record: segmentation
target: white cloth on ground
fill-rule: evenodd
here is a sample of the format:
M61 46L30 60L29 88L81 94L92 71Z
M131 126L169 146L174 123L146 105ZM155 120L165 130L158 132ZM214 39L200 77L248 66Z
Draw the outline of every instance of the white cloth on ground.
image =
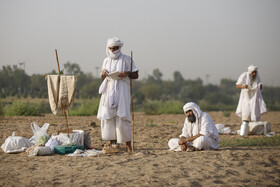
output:
M101 128L102 140L117 140L117 144L118 143L128 142L131 141L131 135L132 137L131 130L131 125L130 121L122 119L119 117L115 117L107 120L101 120Z
M74 101L75 92L75 88L77 79L77 76L56 75L47 75L46 80L47 78L48 91L50 107L52 112L56 115L60 111L64 111L68 113L68 110L71 108Z
M218 131L211 118L207 113L201 111L199 107L199 106L192 102L190 102L183 106L184 113L189 110L192 110L196 118L196 119L195 123L193 123L189 122L188 118L186 117L182 131L182 134L178 137L184 137L186 138L195 136L199 134L204 135L195 139L192 143L193 146L199 149L206 149L204 150L212 149L216 149L219 147L219 143L220 139L219 136Z
M76 149L74 153L67 154L69 155L67 156L78 156L83 157L96 156L100 154L103 154L103 152L99 150L91 149L93 150L84 150Z
M257 73L257 76L254 82L251 82L250 78L250 74L249 71L241 74L236 83L236 85L243 85L247 84L248 85L248 89L241 89L240 97L236 111L236 114L244 120L259 121L260 119L260 115L266 112L267 112L266 104L265 103L263 99L260 87L261 87L260 79Z

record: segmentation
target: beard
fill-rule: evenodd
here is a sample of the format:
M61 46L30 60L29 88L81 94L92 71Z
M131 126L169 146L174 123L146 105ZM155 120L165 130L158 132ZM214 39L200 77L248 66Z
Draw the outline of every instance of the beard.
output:
M194 114L193 114L189 116L188 115L188 120L192 123L194 123L196 120L196 118Z
M255 74L255 76L250 75L250 79L252 83L253 82L256 80L257 74Z

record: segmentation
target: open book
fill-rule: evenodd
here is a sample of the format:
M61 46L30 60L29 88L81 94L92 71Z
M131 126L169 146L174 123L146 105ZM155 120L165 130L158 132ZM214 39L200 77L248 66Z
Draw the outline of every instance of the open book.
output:
M117 80L121 78L120 76L119 78L120 72L118 71L110 72L110 74L108 70L105 70L108 76L114 80Z

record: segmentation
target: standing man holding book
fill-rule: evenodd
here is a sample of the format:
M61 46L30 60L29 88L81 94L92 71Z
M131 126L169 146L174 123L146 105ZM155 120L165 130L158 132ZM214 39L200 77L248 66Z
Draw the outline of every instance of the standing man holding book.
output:
M102 67L102 72L101 74L104 79L99 89L99 94L102 94L100 101L97 117L101 122L101 131L102 139L106 141L110 141L110 145L117 144L126 142L127 151L131 151L131 138L132 134L131 125L130 104L131 100L130 91L130 79L138 79L138 70L133 61L131 64L131 59L129 56L122 54L121 49L123 45L122 41L115 37L108 39L106 49L107 58L104 59ZM109 75L111 74L118 74L117 78Z

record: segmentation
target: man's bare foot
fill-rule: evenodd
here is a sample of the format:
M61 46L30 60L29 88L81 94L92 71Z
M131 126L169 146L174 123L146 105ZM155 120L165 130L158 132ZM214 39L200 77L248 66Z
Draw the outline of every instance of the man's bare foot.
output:
M110 145L116 144L118 142L115 140L110 140Z
M195 151L195 148L192 146L188 146L186 151L189 152Z
M187 148L186 144L182 144L181 146L181 150L184 151L188 150L187 149Z

